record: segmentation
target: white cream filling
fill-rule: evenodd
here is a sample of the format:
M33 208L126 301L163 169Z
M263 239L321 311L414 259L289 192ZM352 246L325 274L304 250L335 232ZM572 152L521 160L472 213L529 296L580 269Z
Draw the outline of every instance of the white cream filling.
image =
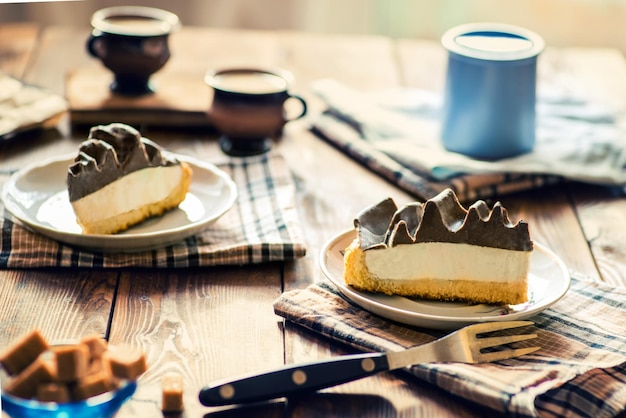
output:
M379 278L397 280L410 280L434 278L453 280L469 280L495 282L506 282L519 280L527 277L531 251L517 251L464 244L452 243L430 242L428 243L406 244L384 249L377 249L365 251L366 263L370 273Z
M88 220L109 218L138 208L165 199L181 181L182 168L178 165L145 168L131 173L72 203L75 211L80 214L81 218Z

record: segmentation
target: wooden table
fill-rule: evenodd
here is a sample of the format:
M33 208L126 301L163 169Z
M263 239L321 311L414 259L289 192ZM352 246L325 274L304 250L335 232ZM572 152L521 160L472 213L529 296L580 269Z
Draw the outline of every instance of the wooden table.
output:
M405 85L441 92L444 81L446 55L438 43L418 40L319 35L302 33L230 31L191 27L173 35L171 42L174 57L168 65L202 76L208 68L235 65L273 65L287 68L295 74L295 90L305 95L311 105L309 118L289 124L276 148L287 158L297 185L297 206L306 238L307 256L294 262L203 269L167 270L0 270L0 348L36 325L51 339L76 338L93 331L107 337L112 344L133 341L149 353L150 370L139 381L143 393L155 393L151 402L131 401L123 407L120 417L159 416L160 376L166 370L179 370L185 377L186 416L395 417L474 417L492 415L474 405L453 398L439 390L396 373L386 373L299 398L229 411L202 407L197 400L197 391L208 382L283 365L341 354L344 350L324 339L283 322L273 313L272 302L284 291L301 288L320 279L319 252L325 242L340 231L349 228L357 211L387 195L402 203L415 199L357 164L309 132L310 119L324 107L308 88L311 81L328 76L364 90ZM561 257L571 271L616 285L626 285L626 197L614 189L573 184L499 197L514 219L527 219L534 239L545 244ZM84 50L87 28L53 27L42 29L32 24L0 26L0 70L63 94L65 76L70 69L82 66L100 67ZM621 53L610 49L548 49L540 59L540 78L561 79L595 98L612 105L623 105L626 98L626 66ZM74 151L81 138L65 120L58 131L48 131L0 144L0 170L4 173L44 157ZM219 151L213 134L150 129L145 133L172 150L193 150L199 158L208 158Z

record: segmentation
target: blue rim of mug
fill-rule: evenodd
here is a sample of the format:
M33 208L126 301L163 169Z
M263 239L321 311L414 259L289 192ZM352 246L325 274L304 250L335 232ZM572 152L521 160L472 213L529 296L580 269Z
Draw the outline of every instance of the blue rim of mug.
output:
M442 45L450 52L460 55L481 60L504 61L513 61L522 60L535 57L541 53L545 47L545 43L542 37L530 30L514 25L495 23L469 23L463 25L457 26L444 33L441 40ZM492 51L484 49L474 48L459 42L459 38L466 36L482 36L505 37L528 41L528 47L507 51Z
M181 23L177 15L171 12L158 8L142 6L114 6L98 10L92 15L91 24L93 28L105 33L122 35L141 36L157 36L166 35L177 30L181 27ZM143 32L139 31L136 33L130 33L125 30L120 30L118 26L107 22L107 19L115 16L124 17L134 17L152 19L163 22L159 27L153 30Z
M231 67L227 68L223 68L210 70L206 72L204 80L207 85L217 90L223 91L231 94L251 96L264 96L269 93L262 93L242 92L234 90L221 89L218 85L219 84L216 80L216 77L223 74L232 73L262 73L277 76L285 80L285 89L271 93L269 94L281 93L289 90L294 78L291 72L280 68L270 67Z

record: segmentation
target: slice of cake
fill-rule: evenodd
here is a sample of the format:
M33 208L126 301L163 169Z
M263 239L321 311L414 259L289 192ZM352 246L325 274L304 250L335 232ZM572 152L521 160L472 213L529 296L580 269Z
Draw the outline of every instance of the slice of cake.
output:
M67 180L69 199L78 223L85 234L111 234L122 231L148 218L161 215L165 212L179 205L185 198L190 186L192 170L188 164L173 157L152 141L141 136L139 132L130 126L118 123L91 128L88 139L81 144L74 162L69 166Z
M357 236L345 252L344 259L345 269L344 278L346 283L360 290L447 301L464 301L472 303L505 304L517 304L527 301L527 279L533 245L526 222L511 223L506 210L498 201L491 210L484 201L477 201L466 210L460 203L452 190L448 189L424 203L413 203L399 209L392 199L387 199L362 211L355 220Z

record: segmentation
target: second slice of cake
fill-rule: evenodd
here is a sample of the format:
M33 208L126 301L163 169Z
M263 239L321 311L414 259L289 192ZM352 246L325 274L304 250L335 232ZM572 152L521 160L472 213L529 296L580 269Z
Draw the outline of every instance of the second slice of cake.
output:
M356 289L389 294L449 301L466 301L472 303L505 304L518 304L528 301L528 276L533 245L526 222L511 223L506 210L498 201L491 210L484 201L477 201L466 210L460 203L452 190L448 189L424 203L413 203L399 209L391 199L387 199L362 211L355 220L357 236L346 250L344 258L345 269L344 278L346 283Z

